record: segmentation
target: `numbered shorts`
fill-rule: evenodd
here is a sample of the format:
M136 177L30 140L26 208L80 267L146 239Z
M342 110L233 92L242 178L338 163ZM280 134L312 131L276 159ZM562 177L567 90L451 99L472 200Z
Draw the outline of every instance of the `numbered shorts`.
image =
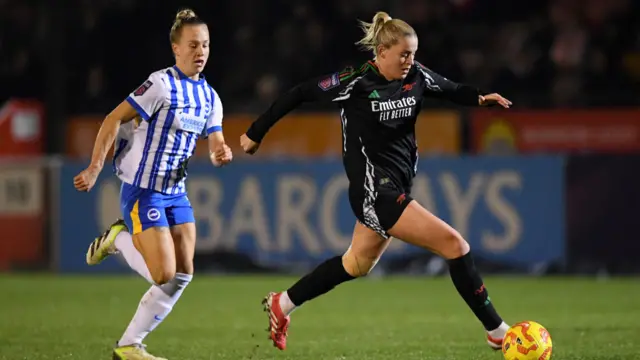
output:
M122 214L125 222L131 234L137 234L147 229L154 227L169 227L186 223L195 222L193 211L189 200L186 194L170 195L164 194L154 190L140 188L123 182L121 187L120 200Z
M393 227L399 219L403 212L412 200L410 192L388 183L389 184L381 185L372 190L366 188L355 184L350 185L349 192L349 201L352 209L357 219L364 225L384 237L385 239L391 236L386 232Z

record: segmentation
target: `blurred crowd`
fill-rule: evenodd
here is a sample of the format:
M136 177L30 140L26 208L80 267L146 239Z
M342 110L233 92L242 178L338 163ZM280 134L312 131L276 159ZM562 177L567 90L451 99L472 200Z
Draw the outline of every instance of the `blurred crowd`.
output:
M212 45L206 76L221 95L227 111L254 112L263 110L278 93L309 77L339 70L346 65L356 65L370 58L371 54L360 51L354 43L362 36L356 20L370 20L376 10L383 10L412 24L418 33L420 42L418 60L451 79L477 84L486 89L500 92L522 107L569 107L638 105L640 96L640 2L631 0L552 0L518 1L496 0L280 0L181 1L123 0L0 0L0 102L12 96L44 98L59 86L50 73L60 71L64 82L66 109L70 113L107 111L142 82L149 73L172 64L168 35L174 16L180 5L190 6L209 23Z

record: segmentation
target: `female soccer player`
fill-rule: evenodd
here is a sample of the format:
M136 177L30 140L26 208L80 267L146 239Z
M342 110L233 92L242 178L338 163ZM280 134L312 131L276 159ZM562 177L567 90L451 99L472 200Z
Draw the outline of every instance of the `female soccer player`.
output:
M74 185L78 191L90 191L103 165L106 154L115 139L114 168L116 174L122 181L120 200L124 220L119 220L92 243L87 254L87 262L92 265L99 263L112 253L120 252L129 265L151 283L151 287L143 297L131 322L112 352L116 360L160 359L147 353L142 343L147 334L155 329L170 312L192 278L196 235L193 211L185 189L187 164L194 151L198 136L207 136L212 163L218 167L232 161L232 154L224 139L222 132L223 107L217 93L206 81L202 73L209 55L209 36L207 24L188 9L178 13L170 32L170 38L176 62L175 66L155 72L106 117L97 136L90 166L74 178Z
M362 23L365 36L357 43L374 52L374 59L355 69L351 68L302 83L281 96L250 127L240 140L243 150L250 154L255 153L268 130L280 119L303 102L318 101L332 101L340 107L343 139L343 163L350 183L348 192L350 204L357 219L351 245L344 255L329 259L301 279L286 291L268 294L263 302L269 317L270 336L275 346L282 350L286 348L287 331L290 321L289 315L296 307L329 291L339 284L369 274L393 237L431 251L447 259L452 280L457 290L487 331L488 344L495 349L499 349L508 326L496 312L472 259L469 245L458 232L417 203L410 195L413 178L416 174L418 157L415 135L415 123L424 96L446 99L459 104L473 106L496 104L508 108L512 103L498 94L483 95L474 87L455 83L439 75L415 61L418 40L414 29L404 21L390 18L385 12L378 12L371 23Z

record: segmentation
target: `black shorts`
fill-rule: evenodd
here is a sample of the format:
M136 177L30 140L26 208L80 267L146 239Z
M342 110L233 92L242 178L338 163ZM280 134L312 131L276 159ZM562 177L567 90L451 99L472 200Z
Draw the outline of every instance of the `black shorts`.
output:
M351 184L349 188L349 201L355 216L362 224L383 236L385 239L391 236L386 232L394 226L399 219L405 209L413 199L410 197L410 190L404 189L389 182L383 185L379 185L373 189L364 187L360 184Z

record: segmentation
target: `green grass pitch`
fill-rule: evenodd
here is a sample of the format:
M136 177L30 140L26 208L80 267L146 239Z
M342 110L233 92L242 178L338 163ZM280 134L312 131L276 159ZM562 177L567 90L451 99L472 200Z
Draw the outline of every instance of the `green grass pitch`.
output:
M146 341L151 353L172 359L292 359L311 360L446 359L479 360L502 359L501 353L492 351L486 345L482 328L457 294L448 278L407 278L363 279L339 286L333 292L303 306L293 314L288 349L280 353L267 339L267 319L259 303L267 291L284 289L293 282L293 278L197 275L170 316ZM148 285L137 277L14 275L1 275L0 280L0 360L89 359L111 359L110 348L123 332ZM552 337L554 349L552 360L640 359L640 285L637 278L604 280L569 278L545 278L487 277L486 284L495 305L505 319L512 323L521 320L535 320L547 327Z

